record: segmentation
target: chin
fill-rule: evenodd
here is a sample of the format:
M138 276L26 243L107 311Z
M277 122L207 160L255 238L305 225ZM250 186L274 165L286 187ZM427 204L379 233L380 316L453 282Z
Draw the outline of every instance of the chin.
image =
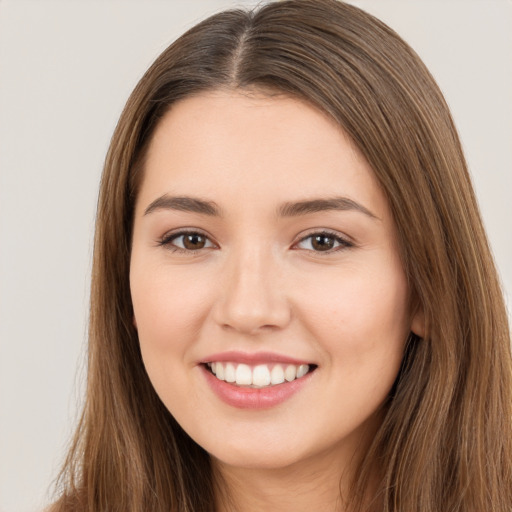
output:
M226 466L249 470L278 470L290 467L300 462L301 458L295 454L292 457L290 453L270 453L260 450L241 450L236 452L222 452L220 456L210 453L212 459L221 465Z
M315 455L323 455L334 450L329 450L319 442L309 444L306 439L299 437L274 435L270 440L268 436L254 436L237 437L235 442L226 442L226 438L209 446L203 445L214 460L222 465L244 469L257 470L277 470L291 467L306 462L310 462L315 459Z

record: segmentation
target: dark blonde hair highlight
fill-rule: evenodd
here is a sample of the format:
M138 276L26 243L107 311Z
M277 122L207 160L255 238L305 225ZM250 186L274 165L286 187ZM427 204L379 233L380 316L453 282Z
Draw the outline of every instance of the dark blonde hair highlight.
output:
M386 25L355 7L333 0L294 0L271 3L253 11L232 10L217 14L195 26L164 51L142 78L127 103L115 131L105 163L98 206L92 281L87 395L83 414L61 477L61 496L53 510L213 512L215 488L208 454L186 435L159 400L144 370L135 329L129 287L130 251L134 204L143 171L145 150L160 119L176 101L203 91L222 88L254 90L287 95L305 100L337 121L368 161L388 199L398 229L401 258L417 304L423 311L427 330L423 340L413 335L408 342L400 373L387 403L381 427L357 469L350 497L344 497L350 510L362 510L369 499L384 512L485 512L509 512L512 508L512 369L509 330L504 302L457 133L442 94L418 56ZM375 466L382 468L376 496L367 496L368 482Z

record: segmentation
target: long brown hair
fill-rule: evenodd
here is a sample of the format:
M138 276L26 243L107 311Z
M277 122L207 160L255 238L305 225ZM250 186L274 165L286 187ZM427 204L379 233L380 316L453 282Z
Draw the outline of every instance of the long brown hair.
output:
M186 32L155 61L132 93L117 125L105 163L98 206L92 281L87 395L84 410L60 480L61 496L54 510L212 512L214 487L208 454L185 434L155 394L144 368L135 331L129 286L130 249L134 202L143 171L145 150L159 120L175 101L205 90L223 88L255 89L304 99L336 120L370 163L388 199L398 230L402 261L416 300L425 315L426 333L423 339L412 336L407 344L402 367L385 407L384 421L356 473L349 501L353 510L362 507L372 466L382 468L376 501L384 511L510 512L512 508L512 366L507 313L458 137L444 98L419 57L386 25L357 8L334 0L292 0L267 4L254 11L232 10L215 15Z

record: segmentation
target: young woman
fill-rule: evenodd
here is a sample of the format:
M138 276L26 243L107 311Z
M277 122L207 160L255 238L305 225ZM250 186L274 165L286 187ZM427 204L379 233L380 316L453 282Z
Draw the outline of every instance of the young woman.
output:
M357 8L332 0L292 0L268 4L252 12L229 11L214 16L194 27L166 50L149 69L129 99L113 137L102 179L97 219L91 305L88 387L84 412L61 477L62 494L52 511L274 511L512 511L512 372L509 331L503 299L454 124L439 89L415 53L388 27Z

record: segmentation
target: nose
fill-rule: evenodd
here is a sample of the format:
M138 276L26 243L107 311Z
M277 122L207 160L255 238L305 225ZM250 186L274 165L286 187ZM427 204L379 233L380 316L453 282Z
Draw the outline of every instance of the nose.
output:
M290 305L285 292L282 273L277 263L268 250L258 250L253 247L240 254L234 255L226 261L226 268L221 277L219 298L216 302L214 315L217 323L223 328L246 334L256 334L264 331L282 329L290 322L291 316Z

